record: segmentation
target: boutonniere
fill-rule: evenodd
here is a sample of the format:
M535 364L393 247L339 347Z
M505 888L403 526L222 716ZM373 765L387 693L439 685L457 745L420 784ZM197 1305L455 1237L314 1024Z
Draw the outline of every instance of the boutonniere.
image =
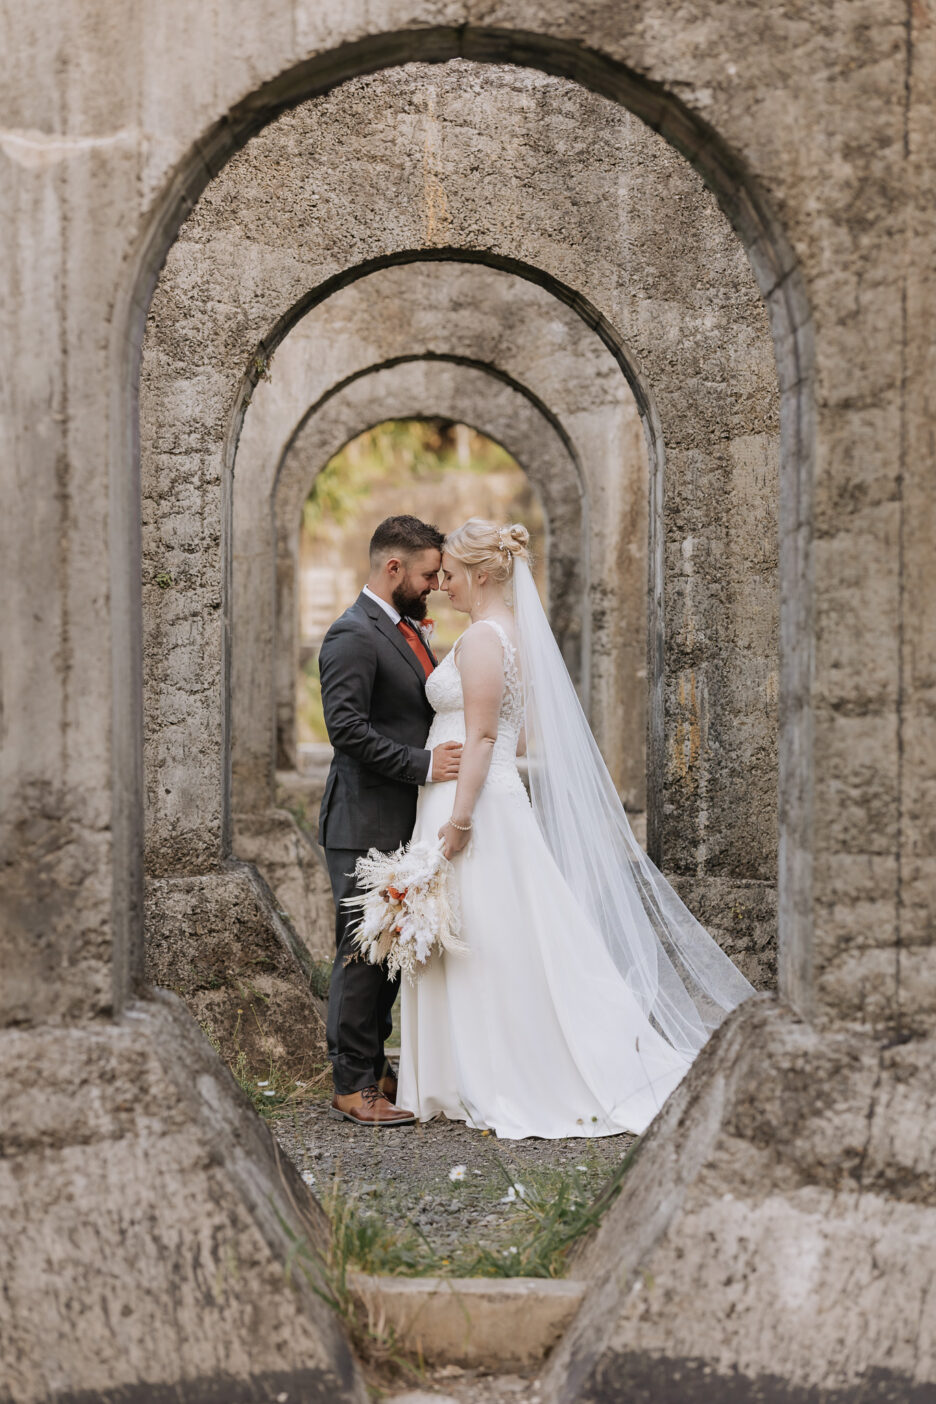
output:
M425 644L428 644L432 636L435 626L435 620L429 617L425 617L417 626Z

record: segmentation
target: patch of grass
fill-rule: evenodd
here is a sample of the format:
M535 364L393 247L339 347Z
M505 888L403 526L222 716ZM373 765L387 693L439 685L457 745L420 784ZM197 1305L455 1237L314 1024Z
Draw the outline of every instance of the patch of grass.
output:
M564 1275L574 1252L597 1227L602 1216L615 1197L635 1153L635 1146L595 1193L587 1184L594 1167L567 1169L526 1169L519 1174L494 1155L497 1177L490 1194L503 1202L504 1224L495 1246L460 1245L443 1253L436 1248L418 1226L407 1220L395 1226L383 1212L380 1200L344 1188L337 1175L322 1201L333 1227L332 1266L344 1283L351 1268L369 1274L414 1277L428 1276L506 1278L522 1277L557 1278Z
M409 1223L401 1229L393 1228L379 1211L379 1207L365 1205L358 1193L345 1193L337 1176L321 1201L332 1224L331 1256L333 1265L345 1283L349 1269L377 1275L416 1277L440 1275L442 1261L424 1235Z
M577 1170L539 1170L525 1173L522 1183L516 1180L513 1173L499 1161L507 1193L513 1190L517 1197L504 1210L516 1219L509 1241L503 1248L480 1247L457 1260L457 1275L475 1277L522 1277L557 1278L564 1274L570 1249L599 1223L601 1211L588 1189L584 1174Z
M307 1081L297 1080L280 1069L271 1058L262 1078L249 1066L247 1054L239 1045L237 1036L240 1020L240 1013L234 1036L236 1053L233 1059L224 1059L219 1040L211 1023L206 1021L200 1025L210 1044L226 1064L243 1092L247 1096L256 1112L268 1121L286 1113L292 1113L305 1102L317 1098L330 1078L330 1068L325 1068Z
M283 1115L295 1113L305 1102L317 1100L325 1089L330 1088L331 1068L327 1067L307 1080L297 1080L277 1067L271 1058L264 1078L258 1078L248 1065L245 1053L241 1049L230 1068L236 1081L248 1097L257 1112L267 1120L274 1120Z
M343 1318L356 1354L378 1396L382 1393L381 1382L387 1375L424 1383L426 1376L421 1360L414 1358L397 1339L395 1330L383 1321L376 1322L370 1318L359 1298L353 1292L349 1278L351 1270L360 1267L358 1258L378 1265L359 1270L387 1273L398 1259L397 1250L388 1236L381 1233L379 1222L373 1224L354 1196L343 1196L337 1179L322 1201L332 1221L332 1233L325 1257L315 1252L304 1238L298 1238L280 1215L280 1222L292 1245L287 1265L287 1276L298 1267L314 1292Z

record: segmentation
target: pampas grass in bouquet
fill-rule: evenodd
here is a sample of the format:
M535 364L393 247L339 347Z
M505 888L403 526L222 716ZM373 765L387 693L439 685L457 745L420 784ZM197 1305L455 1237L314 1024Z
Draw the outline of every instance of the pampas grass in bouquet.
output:
M443 855L441 842L415 841L387 855L374 848L356 862L355 875L360 892L343 900L347 907L361 911L361 919L352 934L360 953L371 963L384 963L391 977L402 973L414 982L433 956L445 950L466 951L460 939L460 915L451 877L451 864Z

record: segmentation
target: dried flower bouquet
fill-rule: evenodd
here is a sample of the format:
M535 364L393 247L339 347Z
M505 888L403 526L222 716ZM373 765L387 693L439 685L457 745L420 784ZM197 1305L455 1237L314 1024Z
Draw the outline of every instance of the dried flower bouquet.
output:
M468 948L460 941L460 916L456 895L451 882L451 864L443 855L441 842L416 841L387 855L374 849L357 861L355 872L360 892L344 900L345 906L360 911L362 917L352 935L361 953L371 963L385 963L390 975L405 974L414 982L434 954L440 954L445 950L464 951Z

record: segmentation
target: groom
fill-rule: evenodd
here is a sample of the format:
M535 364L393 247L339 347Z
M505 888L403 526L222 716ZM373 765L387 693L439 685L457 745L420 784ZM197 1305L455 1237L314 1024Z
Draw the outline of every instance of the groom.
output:
M443 534L413 516L395 516L380 523L370 542L370 578L356 601L330 628L320 650L319 663L324 716L334 753L321 806L319 840L325 852L336 908L336 952L328 1003L327 1040L334 1081L333 1114L356 1123L389 1127L413 1123L415 1115L395 1105L395 1080L387 1074L383 1042L392 1029L391 1012L399 981L388 978L385 968L359 959L350 933L359 917L343 906L343 899L355 893L354 864L370 847L389 852L410 839L414 825L419 785L456 779L462 746L452 741L426 751L425 743L433 714L425 695L425 683L436 662L418 625L425 617L429 591L438 587Z

